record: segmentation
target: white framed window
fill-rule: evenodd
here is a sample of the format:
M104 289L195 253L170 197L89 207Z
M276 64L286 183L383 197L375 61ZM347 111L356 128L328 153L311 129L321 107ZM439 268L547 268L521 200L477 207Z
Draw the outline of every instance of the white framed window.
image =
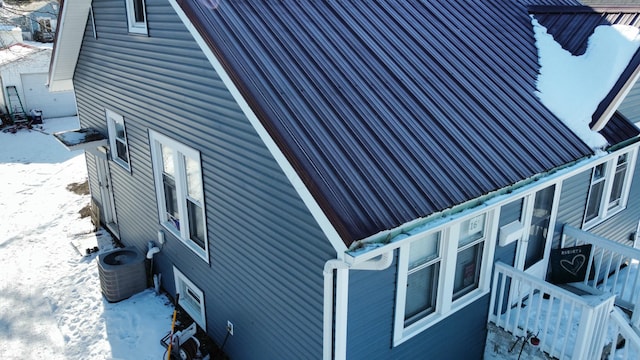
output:
M400 247L399 252L396 306L394 324L394 346L398 345L488 293L490 286L491 264L493 260L493 252L488 250L493 248L496 235L492 222L494 217L492 211L462 219L458 222L432 232L419 235L416 239Z
M148 34L147 22L146 17L146 8L144 0L126 0L126 5L128 25L129 32L133 33L144 34Z
M208 262L208 247L203 186L200 155L198 151L150 129L149 133L160 223L199 256Z
M112 111L107 109L105 112L106 114L107 124L109 136L111 159L124 168L130 171L130 161L128 143L124 121L124 117Z
M196 286L174 266L173 266L176 293L180 295L179 298L178 303L200 327L206 331L206 321L205 310L204 293Z
M584 215L583 228L589 228L599 223L625 208L627 202L635 159L635 155L634 151L630 151L615 156L604 162L598 164L593 168L591 178Z

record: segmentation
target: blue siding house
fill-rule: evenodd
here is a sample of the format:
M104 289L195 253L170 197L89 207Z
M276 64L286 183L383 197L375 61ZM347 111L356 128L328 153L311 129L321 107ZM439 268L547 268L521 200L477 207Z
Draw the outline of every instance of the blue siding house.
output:
M540 98L538 84L541 68L534 27L541 26L572 56L583 55L597 26L640 29L640 6L589 7L572 0L428 1L72 0L62 1L49 77L51 91L75 89L81 127L96 129L109 141L86 145L91 198L100 209L101 223L123 243L146 252L150 240L161 248L152 264L169 296L180 294L180 307L234 359L482 359L490 323L501 327L499 317L535 295L566 291L548 282L552 250L569 247L571 237L592 243L593 248L623 249L619 263L590 259L602 274L628 267L635 255L640 217L639 109L640 52L635 51L594 108L587 125L607 143L592 147ZM604 346L604 340L581 332L579 337ZM554 346L543 338L540 348L554 356ZM498 281L507 267L511 285ZM501 326L516 337L522 334Z
M57 22L59 6L58 1L35 1L31 2L18 2L11 4L3 4L1 11L4 21L21 28L24 40L30 40L44 42L52 42L57 26Z

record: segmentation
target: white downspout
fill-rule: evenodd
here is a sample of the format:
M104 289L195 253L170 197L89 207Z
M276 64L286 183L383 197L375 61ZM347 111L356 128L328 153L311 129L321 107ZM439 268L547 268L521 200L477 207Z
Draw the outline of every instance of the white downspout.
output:
M323 360L346 360L347 330L348 296L348 286L349 270L367 270L378 271L387 269L393 263L393 250L383 254L378 257L361 263L349 264L340 259L334 259L328 260L325 264L323 274L324 274L323 345ZM333 340L334 336L334 270L337 271L336 277L335 308L335 346Z

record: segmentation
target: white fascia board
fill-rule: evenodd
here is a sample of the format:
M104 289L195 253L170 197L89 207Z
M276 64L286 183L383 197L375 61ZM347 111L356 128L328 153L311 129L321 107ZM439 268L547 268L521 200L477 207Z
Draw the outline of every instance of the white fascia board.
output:
M65 79L63 80L59 80L51 82L50 80L49 85L49 92L58 92L73 91L74 89L73 83L72 79Z
M324 213L319 205L313 197L311 193L284 154L277 145L253 111L220 62L193 25L188 17L177 3L177 0L168 0L209 61L212 66L227 88L266 146L281 168L305 204L336 251L340 259L347 250L346 246L340 235Z
M91 0L66 0L62 7L57 29L56 41L51 59L49 78L49 91L64 91L73 89L72 85L70 87L77 62L91 5Z
M396 249L417 238L423 233L437 228L454 221L459 221L465 218L469 218L503 205L513 200L535 192L552 184L559 184L566 179L593 167L594 163L606 161L621 154L640 147L640 141L617 150L611 153L599 152L595 155L581 160L571 165L544 176L531 178L513 186L510 192L502 194L500 190L488 195L479 203L479 199L475 199L459 206L462 210L456 211L446 210L442 212L432 214L427 217L413 220L392 229L381 232L354 243L355 248L344 254L344 261L352 266L369 260ZM415 232L410 230L418 228L421 230ZM411 235L406 234L411 231Z

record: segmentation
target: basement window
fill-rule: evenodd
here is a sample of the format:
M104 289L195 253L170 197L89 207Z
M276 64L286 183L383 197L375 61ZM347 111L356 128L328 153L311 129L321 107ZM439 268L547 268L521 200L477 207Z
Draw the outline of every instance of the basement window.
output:
M206 330L206 322L204 298L203 292L197 287L182 273L175 267L173 267L175 283L176 293L180 294L179 302L178 303L201 328Z
M147 24L146 17L146 9L144 0L126 0L126 6L129 32L133 33L142 34L148 34Z

